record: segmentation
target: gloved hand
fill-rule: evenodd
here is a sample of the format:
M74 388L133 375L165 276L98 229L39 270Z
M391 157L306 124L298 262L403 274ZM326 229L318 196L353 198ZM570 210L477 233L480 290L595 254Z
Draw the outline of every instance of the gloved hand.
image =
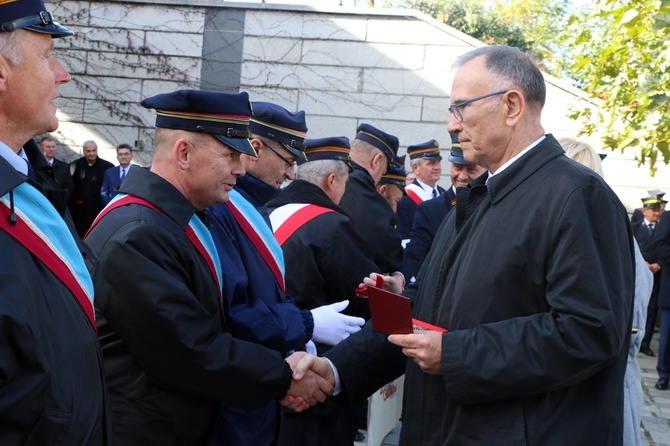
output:
M314 326L312 338L313 341L329 345L335 345L346 338L350 335L360 330L365 321L364 318L348 316L340 313L349 305L348 299L343 301L323 306L311 310L314 321Z

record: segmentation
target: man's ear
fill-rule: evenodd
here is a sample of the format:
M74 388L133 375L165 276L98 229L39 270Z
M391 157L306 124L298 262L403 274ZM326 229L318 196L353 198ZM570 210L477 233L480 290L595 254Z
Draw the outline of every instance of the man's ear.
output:
M253 156L244 154L242 154L242 158L246 164L245 165L251 164L255 164L261 158L261 153L265 151L265 148L262 142L258 138L254 138L249 141L256 151L258 155L258 157Z
M333 188L336 177L335 173L331 173L326 176L323 180L321 186L321 188L328 196L333 189Z
M382 153L376 153L372 159L372 160L371 166L373 170L379 169L380 163L386 163L386 158L384 154Z
M526 106L525 100L521 92L515 90L511 90L503 96L504 105L506 108L506 113L505 111L507 125L511 127L515 126L524 113Z
M0 54L0 93L7 91L7 86L9 75L10 69L10 65L11 65L9 61L4 55Z
M179 138L173 145L172 150L173 156L176 160L180 170L188 170L190 165L191 158L194 147L192 143L187 139L183 138Z

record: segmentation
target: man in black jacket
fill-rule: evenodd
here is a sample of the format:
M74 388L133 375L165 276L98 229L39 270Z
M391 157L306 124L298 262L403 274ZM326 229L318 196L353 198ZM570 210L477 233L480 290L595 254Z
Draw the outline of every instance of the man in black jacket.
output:
M623 437L623 389L630 339L634 284L634 242L624 206L599 175L565 156L562 147L540 124L546 93L545 79L534 62L518 49L501 46L485 46L460 55L451 93L449 132L458 134L465 159L487 168L490 174L481 176L457 193L456 209L448 214L433 243L442 248L431 250L417 278L412 317L448 330L386 336L375 332L368 325L326 353L334 368L324 359L306 361L296 367L296 378L307 367L339 375L343 398L360 399L405 371L401 445L581 444L621 445ZM385 285L399 292L396 280L384 278ZM376 275L365 279L365 284L373 284Z
M651 196L642 199L643 204L642 211L643 219L632 224L633 234L638 245L641 253L654 277L654 283L647 308L647 313L644 336L641 342L640 348L640 352L648 356L654 356L654 352L651 349L650 344L655 329L658 312L658 298L661 282L661 267L658 261L658 256L653 248L653 242L655 231L663 211L663 206L661 198L657 196Z
M106 417L102 360L97 342L93 309L93 285L82 255L85 248L74 233L66 206L67 190L54 180L53 170L32 138L57 129L56 108L52 102L57 95L59 86L69 81L71 77L52 52L54 38L72 35L70 31L55 22L40 0L0 2L0 66L2 71L0 97L0 249L3 257L0 263L0 332L0 445L32 444L102 445L108 443L111 425Z
M90 140L83 143L83 157L70 163L70 169L74 186L72 196L70 203L70 208L78 233L82 238L95 218L104 206L101 194L101 190L104 178L105 171L114 167L112 163L100 158L97 152L98 147L95 141Z
M222 294L222 266L203 212L205 208L226 201L238 177L245 173L239 155L255 153L248 139L247 125L251 110L246 92L235 95L189 90L182 90L145 99L141 105L157 110L156 142L151 170L131 169L120 187L116 198L94 222L87 241L99 258L93 271L100 338L114 413L114 439L116 445L204 445L223 401L254 409L275 399L289 403L300 387L291 386L291 365L301 356L298 352L285 360L280 353L230 336L228 325L228 297ZM306 398L312 405L326 397L322 394L316 399ZM321 380L324 391L331 387Z
M68 191L67 199L72 193L74 188L71 175L70 173L69 164L56 158L57 141L54 138L48 135L43 137L39 140L39 147L46 159L52 167L54 178L61 188Z
M286 288L298 307L311 310L328 304L358 318L352 319L345 336L358 331L369 316L369 308L366 300L357 297L355 293L361 278L379 269L372 261L369 253L359 248L364 245L352 222L338 205L345 190L350 169L349 154L349 140L345 137L333 137L305 141L307 162L300 162L296 179L267 204L272 227L284 254L286 263ZM343 408L333 404L324 404L299 415L289 411L284 412L280 430L279 445L293 446L302 445L351 445L357 432L359 408ZM316 342L317 352L322 353L339 341L339 337Z
M371 251L375 263L380 267L383 272L394 272L401 263L403 254L400 235L395 226L395 215L384 198L377 191L375 186L393 161L397 153L399 142L397 137L386 133L368 124L362 124L358 127L356 136L351 142L351 158L355 170L349 177L346 191L340 203L340 207L349 215L357 230L363 238L364 242Z

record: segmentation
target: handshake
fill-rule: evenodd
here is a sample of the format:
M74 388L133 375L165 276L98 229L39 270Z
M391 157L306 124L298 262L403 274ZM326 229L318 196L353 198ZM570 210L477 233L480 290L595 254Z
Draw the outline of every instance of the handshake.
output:
M325 400L327 396L332 395L335 387L335 374L328 360L301 352L295 352L286 359L290 366L293 372L293 380L287 395L279 402L283 405L297 412L300 412Z

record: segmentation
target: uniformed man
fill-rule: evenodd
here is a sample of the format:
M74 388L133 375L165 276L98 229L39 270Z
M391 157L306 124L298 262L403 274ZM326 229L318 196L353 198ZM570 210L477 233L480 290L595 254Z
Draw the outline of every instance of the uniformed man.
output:
M406 174L404 166L405 156L401 157L396 157L389 167L388 171L383 175L376 186L377 190L388 203L395 214L398 204L406 194Z
M246 172L245 176L238 178L229 201L209 209L212 233L222 265L226 265L223 274L223 293L230 305L228 318L230 330L236 337L261 344L284 355L295 349L304 349L309 340L322 341L331 338L338 340L347 335L355 321L330 305L312 309L299 309L286 293L284 272L286 268L281 248L272 233L265 204L279 193L279 186L286 180L294 180L295 160L305 158L303 144L307 130L304 111L293 113L278 105L266 102L253 102L252 106L254 114L250 121L251 143L259 156L242 155L241 160ZM252 445L258 446L275 444L279 420L279 408L274 400L254 410L234 404L224 404L209 445L241 446Z
M407 194L398 205L397 217L398 223L398 229L405 244L409 239L412 226L417 206L421 203L437 197L444 193L445 189L436 183L440 180L442 169L441 162L442 158L437 140L433 140L408 147L407 153L410 158L412 171L416 175L413 183L407 186Z
M189 90L182 90L145 99L140 104L157 112L154 155L151 169L131 169L119 189L119 193L95 221L86 241L99 256L92 275L97 292L96 307L99 318L99 336L105 360L105 372L114 408L114 433L116 445L206 444L222 402L233 403L248 408L256 408L297 393L300 387L291 386L291 364L301 355L297 353L285 359L279 352L233 337L228 300L222 294L223 275L217 248L205 223L204 209L227 200L236 180L245 173L240 160L241 154L255 155L247 127L251 111L247 93L229 94ZM319 401L326 396L320 391Z
M355 292L361 278L379 269L371 259L370 253L360 248L365 245L348 216L338 205L345 191L351 166L349 159L349 140L345 137L331 137L305 141L307 162L300 162L296 179L267 204L272 227L285 256L287 292L293 297L300 308L312 309L327 305L339 305L347 314L358 316L357 323L362 325L365 319L369 318L369 308L366 300L356 297ZM345 408L326 403L300 414L284 410L278 446L316 445L351 445L358 430L359 407ZM334 342L316 344L319 353L325 352ZM358 331L358 325L354 325L348 334Z
M401 263L403 254L400 235L396 229L394 214L386 201L377 191L375 186L387 171L397 154L399 142L397 137L384 132L368 124L362 124L358 127L356 136L351 142L351 150L350 154L354 168L354 172L350 174L346 191L340 203L340 207L349 215L357 230L372 253L375 264L379 266L383 272L394 272Z
M661 267L658 256L652 246L656 227L660 220L663 209L662 200L656 195L642 198L642 211L643 217L642 221L633 224L633 234L648 268L654 276L654 283L647 307L647 313L644 336L640 345L640 352L648 356L655 356L650 346L657 320L658 314L658 297L661 281Z
M93 284L81 253L87 251L76 235L67 210L67 189L55 181L53 169L32 138L57 129L58 123L54 101L61 85L70 81L70 75L53 53L53 39L73 35L70 30L58 24L40 0L0 1L0 158L0 277L0 332L0 445L101 445L110 442L110 413L105 411L105 390L100 352L97 341L93 308Z
M399 270L407 281L413 282L432 244L434 238L442 222L446 216L456 204L456 189L466 187L470 182L484 173L486 169L473 163L469 163L464 159L460 143L457 135L451 135L452 145L449 158L450 166L450 176L452 185L445 193L434 199L422 203L417 207L409 240L405 250L403 262Z

